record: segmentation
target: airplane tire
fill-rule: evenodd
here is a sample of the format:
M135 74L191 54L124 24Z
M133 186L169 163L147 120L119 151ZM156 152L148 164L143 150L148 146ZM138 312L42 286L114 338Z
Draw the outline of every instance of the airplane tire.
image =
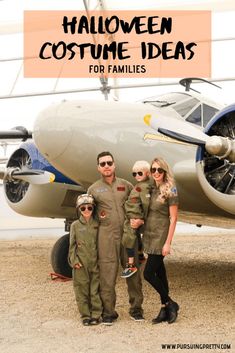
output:
M51 264L54 271L54 272L70 278L72 277L72 269L69 265L68 260L69 238L69 234L65 234L65 235L59 238L54 245L51 252Z

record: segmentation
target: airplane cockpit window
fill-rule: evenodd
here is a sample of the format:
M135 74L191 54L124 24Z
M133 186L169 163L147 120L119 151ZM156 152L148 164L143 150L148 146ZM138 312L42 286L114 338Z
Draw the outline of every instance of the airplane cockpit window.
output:
M216 113L218 110L217 108L210 106L204 103L202 104L200 104L186 119L186 121L200 126L205 127L207 124Z
M199 101L198 99L191 97L192 98L188 99L185 101L178 104L174 105L174 110L183 117L189 112L197 105L198 105Z
M186 121L200 126L205 127L207 124L216 113L218 110L217 108L210 106L204 103L202 104L201 104L192 112L190 114L186 119Z
M205 127L207 124L211 119L219 110L220 109L215 108L204 103L203 104L203 126Z
M153 105L158 108L163 108L170 106L170 108L175 110L179 115L187 121L202 127L205 127L210 120L216 113L218 109L205 103L201 103L200 100L187 93L176 92L174 93L170 93L155 97L151 97L143 101L143 103Z
M201 126L202 124L202 118L201 109L201 105L200 105L186 118L186 122L187 121L194 124Z

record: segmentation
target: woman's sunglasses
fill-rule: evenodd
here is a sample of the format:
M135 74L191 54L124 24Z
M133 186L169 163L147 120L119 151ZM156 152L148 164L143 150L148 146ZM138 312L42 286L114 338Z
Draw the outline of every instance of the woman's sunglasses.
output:
M101 162L100 161L99 166L103 168L103 166L104 168L106 164L111 167L112 166L114 162L112 161L103 161L105 162Z
M165 173L165 170L161 168L157 168L153 167L153 169L151 166L150 172L151 170L151 174L155 174L157 171L160 175L161 174Z
M134 178L135 177L138 175L139 176L143 176L143 172L141 171L137 172L133 172L132 174Z
M79 208L81 212L84 212L86 210L91 211L89 212L93 211L93 207L91 206L82 206Z

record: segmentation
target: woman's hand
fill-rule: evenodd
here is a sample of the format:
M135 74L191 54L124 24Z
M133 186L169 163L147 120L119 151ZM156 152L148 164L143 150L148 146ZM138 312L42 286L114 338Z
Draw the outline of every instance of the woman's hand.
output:
M162 249L162 255L164 256L168 256L166 255L170 254L170 244L166 243L165 243Z

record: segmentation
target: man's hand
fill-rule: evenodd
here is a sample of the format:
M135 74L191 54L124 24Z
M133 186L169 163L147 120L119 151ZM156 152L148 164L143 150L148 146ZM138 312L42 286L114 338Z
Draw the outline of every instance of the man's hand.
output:
M143 223L144 225L144 221L141 219L130 219L130 222L131 228L135 229L139 228Z

